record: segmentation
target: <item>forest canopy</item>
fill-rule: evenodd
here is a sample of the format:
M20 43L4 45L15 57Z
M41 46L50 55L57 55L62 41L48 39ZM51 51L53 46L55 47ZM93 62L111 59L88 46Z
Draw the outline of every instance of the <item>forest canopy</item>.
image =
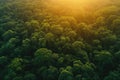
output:
M120 80L120 0L0 0L0 80Z

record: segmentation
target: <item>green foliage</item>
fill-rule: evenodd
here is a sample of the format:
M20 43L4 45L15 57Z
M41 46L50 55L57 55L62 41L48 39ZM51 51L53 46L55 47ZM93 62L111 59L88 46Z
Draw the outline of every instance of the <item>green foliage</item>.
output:
M66 70L63 70L60 74L58 80L73 80L73 74L70 72Z
M7 64L7 57L5 56L1 56L0 59L0 65L3 66Z
M22 66L23 59L19 58L16 58L12 60L10 66L9 64L9 68L10 68L15 71L21 71L23 68L23 64Z
M29 73L24 76L24 80L36 80L36 76L34 74L30 73Z
M45 65L46 66L51 64L53 60L51 57L52 57L52 51L45 48L40 48L42 49L38 49L35 53L35 57L34 61L36 62L33 62L37 64L35 65L40 65L41 66Z
M64 6L65 2L62 6L57 4L55 0L0 0L0 80L120 80L120 22L120 0L93 0L87 1L83 7L82 3L79 8L78 5L75 9L74 6L70 5L71 7Z

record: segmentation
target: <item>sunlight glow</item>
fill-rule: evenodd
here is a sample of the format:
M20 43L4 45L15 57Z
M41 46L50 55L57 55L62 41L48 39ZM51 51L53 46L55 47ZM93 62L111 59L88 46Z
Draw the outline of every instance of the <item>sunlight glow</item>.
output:
M102 4L105 3L106 1L109 1L109 0L50 0L53 4L55 4L55 5L60 5L65 8L66 7L74 8L75 9L75 8L83 7L83 6L92 6L92 4L96 4L99 5L99 4ZM98 3L100 3L98 4Z
M53 3L59 5L66 7L75 8L77 8L84 5L88 0L52 0Z
M48 0L48 4L46 5L47 9L48 9L54 13L59 14L64 14L69 15L67 14L72 15L77 15L75 16L82 15L82 13L85 17L86 14L83 12L91 12L92 15L92 11L93 11L99 7L103 5L107 5L105 4L111 1L107 0Z
M55 4L60 5L65 7L78 8L84 6L85 6L92 3L96 1L99 1L97 0L50 0Z

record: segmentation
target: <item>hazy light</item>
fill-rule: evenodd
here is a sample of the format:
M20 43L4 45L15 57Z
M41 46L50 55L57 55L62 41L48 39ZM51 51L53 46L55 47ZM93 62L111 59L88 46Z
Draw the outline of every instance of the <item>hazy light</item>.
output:
M92 4L90 5L97 3L97 5L100 5L110 0L48 0L55 4L64 6L68 7L66 6L77 7L88 5Z
M52 0L53 3L59 5L66 7L76 8L80 7L84 5L88 5L87 4L89 0Z
M47 9L51 10L51 11L56 13L59 14L64 14L64 13L76 15L81 14L87 15L83 12L87 12L85 13L90 12L91 12L92 15L92 11L93 11L99 7L99 6L106 5L106 3L111 2L108 0L48 0Z

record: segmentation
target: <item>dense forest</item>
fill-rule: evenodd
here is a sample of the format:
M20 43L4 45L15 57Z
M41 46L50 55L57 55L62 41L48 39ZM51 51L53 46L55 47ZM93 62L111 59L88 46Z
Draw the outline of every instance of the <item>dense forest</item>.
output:
M120 0L81 0L81 4L77 2L72 5L72 0L0 0L0 80L120 80Z

